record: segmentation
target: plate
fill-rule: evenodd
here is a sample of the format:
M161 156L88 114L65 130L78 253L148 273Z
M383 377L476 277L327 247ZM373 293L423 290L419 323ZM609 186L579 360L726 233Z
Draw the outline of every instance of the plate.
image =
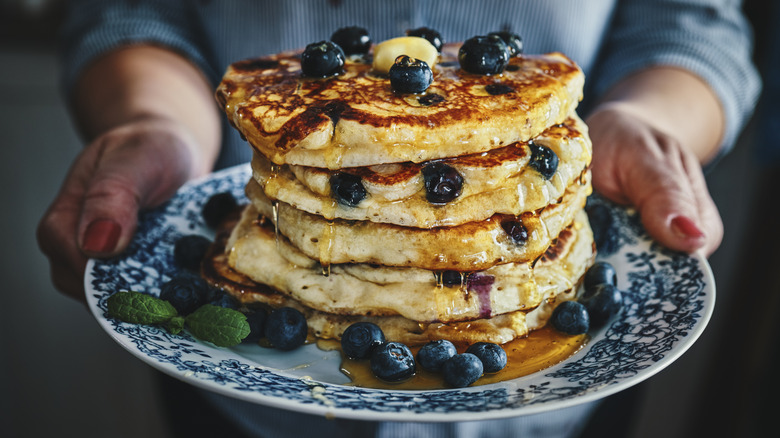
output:
M529 414L567 407L605 397L643 381L672 363L696 341L712 315L715 299L714 278L704 257L670 252L649 240L640 224L636 213L613 205L593 195L587 202L601 258L613 264L618 272L618 285L624 292L624 307L604 329L591 333L591 339L581 351L560 364L528 376L499 383L460 389L415 391L362 388L347 385L348 379L339 372L339 353L307 345L292 352L282 352L254 345L220 348L187 335L171 335L164 328L123 323L106 315L106 299L116 291L131 290L158 295L160 285L178 273L172 257L174 242L186 233L214 237L201 218L201 207L212 194L229 191L240 200L251 172L248 164L221 171L186 185L167 203L141 215L135 239L120 258L89 261L84 281L88 304L99 324L113 339L133 355L157 369L193 385L231 397L260 404L312 414L363 420L459 421L493 419Z

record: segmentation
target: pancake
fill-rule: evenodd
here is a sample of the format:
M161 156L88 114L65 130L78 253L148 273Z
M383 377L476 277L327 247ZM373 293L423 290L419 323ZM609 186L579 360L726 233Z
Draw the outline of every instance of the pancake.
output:
M280 234L288 238L301 252L325 265L348 263L370 263L391 266L417 267L421 269L470 271L486 269L496 264L515 262L530 262L541 256L556 236L571 223L576 213L584 207L587 196L591 193L590 175L587 171L583 182L569 187L560 200L541 209L516 216L496 214L485 220L451 227L415 228L361 221L331 220L296 209L285 203L268 201L257 183L251 179L246 188L247 195L259 212L274 221ZM527 241L516 242L508 233L509 227L519 223L527 230Z
M563 230L537 263L511 263L496 265L482 271L465 273L454 281L436 277L442 273L416 268L396 268L378 265L360 264L331 265L327 276L319 263L303 254L283 236L276 236L269 220L257 220L257 212L251 204L244 211L227 244L227 264L237 272L310 308L332 314L359 316L399 316L419 322L452 322L487 318L519 310L531 310L541 303L575 287L593 258L593 239L585 214L580 210L573 224ZM238 296L245 303L255 299L273 305L270 298L259 295Z
M574 110L581 99L584 77L580 68L563 54L523 55L512 58L503 74L490 76L472 74L460 69L456 58L458 45L446 45L439 63L433 67L433 83L423 95L394 93L387 77L373 72L369 62L349 59L342 74L322 79L302 77L299 52L290 52L237 62L228 67L215 95L229 120L257 151L274 163L334 169L392 163L420 162L481 152L532 139L549 127L563 122Z
M517 143L487 152L445 159L439 161L455 169L463 178L462 194L447 204L433 204L427 200L422 173L425 163L397 163L339 170L359 177L368 194L358 205L352 206L337 202L331 194L331 177L338 172L327 169L288 165L280 166L273 164L260 154L255 154L252 164L254 177L268 198L284 202L295 208L330 219L362 220L410 227L425 228L459 225L464 223L484 220L496 214L518 215L539 209L560 198L568 186L573 185L589 165L591 157L591 148L585 124L575 114L564 123L550 127L532 141L537 144L548 147L557 155L559 161L556 172L549 180L528 165L531 154L528 143Z

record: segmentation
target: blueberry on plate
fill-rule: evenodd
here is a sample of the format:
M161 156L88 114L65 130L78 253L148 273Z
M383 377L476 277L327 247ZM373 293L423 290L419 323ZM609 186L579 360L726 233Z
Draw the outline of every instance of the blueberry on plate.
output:
M619 249L619 233L613 232L616 226L614 217L611 209L606 205L599 203L592 203L589 199L585 209L593 232L594 240L598 253L606 255L613 254Z
M177 311L181 315L188 315L207 302L210 289L206 282L196 274L184 272L161 285L160 298L169 302Z
M210 197L204 205L201 211L201 214L207 226L213 229L217 227L228 215L228 214L238 207L238 203L235 197L229 192L221 192Z
M175 263L182 268L192 271L199 271L201 263L212 242L207 238L203 236L195 234L182 236L175 242L173 254Z
M446 383L451 387L460 388L466 387L477 381L483 375L483 365L479 358L475 355L470 353L464 353L453 356L442 364L442 374Z
M557 169L559 160L557 154L549 148L542 145L538 145L533 142L529 142L529 147L531 151L531 156L529 166L536 170L547 180L551 179Z
M519 245L523 244L528 241L529 235L528 230L519 218L515 220L506 220L501 223L502 228L507 235L512 239L512 241Z
M589 328L589 315L585 306L577 301L565 301L557 306L553 312L550 321L555 329L563 333L571 335L576 335L586 333Z
M321 41L307 45L301 56L301 65L302 71L305 76L322 78L342 73L345 60L345 56L343 50L336 44L331 41Z
M622 306L622 293L615 285L608 283L602 283L586 290L582 297L579 298L579 302L583 304L587 310L590 320L590 325L595 328L603 327L609 320L619 312Z
M394 63L390 68L389 73L389 77L392 89L397 92L402 93L422 93L430 86L433 80L432 72L427 62L404 55L397 57Z
M444 42L442 37L440 33L433 29L426 27L419 27L421 28L411 29L406 31L406 35L411 36L420 37L425 39L433 45L440 54Z
M497 36L502 39L506 45L509 52L509 57L514 57L519 55L523 53L523 43L522 39L518 34L507 31L490 32L487 36Z
M494 373L503 369L507 363L507 356L505 350L498 344L486 342L477 342L477 343L470 345L465 352L473 354L479 358L483 365L483 373Z
M338 45L343 50L344 54L348 56L353 54L362 55L367 54L371 46L371 39L368 31L364 28L356 26L349 26L337 29L331 36L330 40Z
M447 340L435 340L427 343L421 347L417 354L417 361L423 369L434 372L440 371L444 362L458 353L457 352L456 348L452 342Z
M434 204L443 204L455 200L461 193L463 182L463 177L459 174L455 168L440 162L434 162L425 166L422 171L426 193L427 200Z
M265 323L269 313L264 309L260 308L245 314L250 328L250 334L244 340L248 342L257 342L265 336Z
M361 201L367 197L367 191L363 185L360 177L352 174L341 172L337 172L331 176L330 181L332 195L339 203L353 207L357 206Z
M486 75L501 74L509 62L509 51L506 44L499 36L494 35L492 36L475 36L465 41L459 50L458 58L461 68L466 71L472 73Z
M610 284L614 286L617 285L616 272L613 266L606 262L600 261L593 264L586 272L584 278L584 287L586 291L589 291L601 284Z
M343 333L341 339L342 350L347 357L351 359L366 359L370 357L374 348L386 342L385 336L380 327L373 323L369 322L357 322L350 325Z
M396 342L387 342L375 348L372 353L370 359L370 367L374 375L380 379L389 382L399 382L407 379L411 377L415 374L415 361L412 352L406 345Z
M221 290L217 289L212 289L212 298L208 303L220 307L229 308L234 310L238 310L241 304L231 295Z
M307 322L303 314L295 308L287 307L282 307L272 311L267 317L265 325L265 335L271 345L280 350L292 350L301 346L305 343L308 333L308 327Z

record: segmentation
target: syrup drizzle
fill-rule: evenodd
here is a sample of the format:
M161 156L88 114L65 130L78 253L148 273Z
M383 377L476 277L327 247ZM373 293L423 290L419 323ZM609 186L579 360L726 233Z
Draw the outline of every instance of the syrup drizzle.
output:
M568 336L557 331L550 327L545 327L530 333L527 337L513 340L502 346L506 352L508 359L507 366L499 372L483 375L473 386L483 385L500 382L526 376L553 366L572 356L584 347L589 339L587 335ZM421 390L444 389L448 388L440 374L423 370L418 364L415 376L405 381L398 383L389 383L376 378L371 371L368 360L352 360L342 356L341 371L351 379L350 385L354 386L398 390ZM459 353L464 352L467 346L463 345L456 345ZM420 347L411 347L412 351L415 357Z

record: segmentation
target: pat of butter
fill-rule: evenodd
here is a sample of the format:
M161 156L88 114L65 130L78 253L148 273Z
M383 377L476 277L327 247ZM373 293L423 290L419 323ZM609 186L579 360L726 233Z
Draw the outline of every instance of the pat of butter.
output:
M390 39L382 42L375 46L372 66L375 71L387 74L398 56L404 55L424 61L432 68L436 63L438 59L438 53L435 47L429 41L420 37L407 36Z

